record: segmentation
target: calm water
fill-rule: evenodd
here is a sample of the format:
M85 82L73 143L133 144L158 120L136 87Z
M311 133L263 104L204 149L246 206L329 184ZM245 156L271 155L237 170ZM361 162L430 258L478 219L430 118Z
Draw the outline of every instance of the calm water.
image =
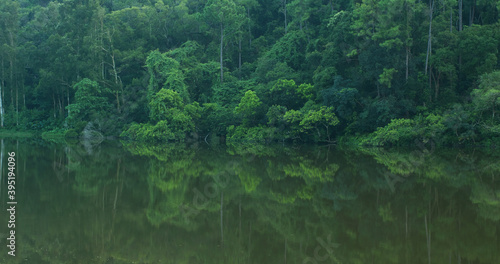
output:
M3 139L3 149L0 211L0 263L83 263L298 263L500 263L500 152L475 149L435 149L429 144L421 144L410 150L340 150L333 147L279 146L259 146L229 147L198 145L143 146L118 142L58 144L46 142L25 142ZM9 256L6 245L8 229L7 198L7 152L16 151L16 257Z

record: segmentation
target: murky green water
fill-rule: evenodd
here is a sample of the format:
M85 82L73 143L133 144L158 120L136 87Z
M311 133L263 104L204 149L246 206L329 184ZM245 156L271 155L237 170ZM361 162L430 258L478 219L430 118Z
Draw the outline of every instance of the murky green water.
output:
M500 157L500 152L474 149L435 149L429 144L421 144L410 150L340 150L333 147L279 146L210 147L206 145L141 146L116 142L65 145L43 142L20 142L4 139L3 147L0 213L0 263L242 263L488 263L499 263L500 259ZM16 151L16 257L9 256L6 244L8 240L7 152Z

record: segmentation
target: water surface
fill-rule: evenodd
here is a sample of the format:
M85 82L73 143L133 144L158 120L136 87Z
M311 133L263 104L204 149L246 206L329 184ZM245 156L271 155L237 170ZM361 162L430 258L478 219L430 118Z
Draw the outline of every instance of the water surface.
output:
M421 144L412 149L367 149L361 150L339 149L332 146L269 146L249 145L233 147L209 146L203 144L150 146L119 142L57 144L43 141L19 141L3 139L0 230L0 263L83 263L301 263L497 263L500 259L499 229L500 211L500 151L469 149L437 149L429 144ZM15 151L17 176L16 189L16 257L7 256L6 240L7 229L7 152Z

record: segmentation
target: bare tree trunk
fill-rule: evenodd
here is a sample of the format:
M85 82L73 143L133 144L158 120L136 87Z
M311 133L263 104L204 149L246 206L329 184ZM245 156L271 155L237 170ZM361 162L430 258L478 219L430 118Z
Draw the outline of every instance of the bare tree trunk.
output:
M248 6L247 10L248 26L249 42L249 47L251 47L252 41L251 27L250 18L250 11L249 13L250 8Z
M239 76L240 81L241 79L241 74L242 58L242 46L241 48L242 38L240 34L239 41L239 46L238 48L239 56L238 66L239 72L238 71Z
M463 29L463 17L462 13L463 13L462 7L463 9L463 0L458 0L459 10L459 27L458 31L462 31Z
M56 104L55 97L54 93L52 93L53 103L53 117L56 118Z
M18 96L19 98L18 84L16 79L16 86L15 84L16 90L16 126L19 126L19 114L18 107L19 103Z
M3 98L2 93L3 95L2 85L0 85L0 126L3 127L4 127L4 111L3 102ZM2 82L3 84L3 81Z
M59 109L59 115L61 119L64 115L63 105L63 101L64 97L60 95L58 95Z
M285 35L287 32L287 6L286 8L287 1L285 0L283 0L283 8L285 24Z
M3 100L5 97L4 90L5 92L5 72L4 63L4 59L2 56L2 80L1 84L3 88L4 87L1 92L2 104L3 106Z
M118 73L116 68L115 53L114 55L113 44L111 34L108 29L108 31L107 33L110 46L109 51L110 57L112 61L112 66L115 83L116 89L115 95L117 104L117 109L118 113L121 113L120 101L119 96L119 87L120 85L118 81L119 77L118 78ZM102 48L105 52L107 50L103 48Z
M23 84L23 109L26 109L26 90Z
M406 54L405 77L405 81L408 81L409 73L409 57L410 49L409 44L410 32L409 27L410 29L410 17L409 6L407 2L406 4L406 13L407 21L406 30L407 34L406 45Z
M67 85L66 89L67 101L67 105L68 107L70 103L69 94L69 88ZM69 106L67 109L68 118L70 114Z
M475 12L476 0L474 0L471 6L470 5L469 14L469 26L473 26L472 25L474 22Z
M223 48L224 30L223 25L224 24L220 23L220 58L220 80L222 84L223 82Z
M409 73L409 47L406 47L406 66L405 81L408 81Z
M435 78L435 99L437 102L437 98L439 93L439 86L440 82L441 72L439 72L437 78Z
M432 102L432 77L431 79L432 75L432 67L430 67L428 78L429 86L429 102Z
M1 139L0 156L0 172L3 172L3 168L4 152L4 141L5 140ZM3 189L2 184L4 182L2 178L3 173L0 173L0 194L0 196L2 192L1 191Z
M13 88L14 87L13 82L13 66L14 68L13 63L14 65L13 60L13 58L11 58L10 61L10 92L11 102L11 106L14 106Z
M429 0L429 6L430 4L429 10L430 8L429 21L429 27L428 42L426 59L425 68L425 74L427 74L428 65L431 54L432 42L431 40L432 36L432 20L433 16L434 0Z
M452 25L453 20L452 18L453 8L450 8L450 33L454 32L453 31L453 25L452 27L453 23Z

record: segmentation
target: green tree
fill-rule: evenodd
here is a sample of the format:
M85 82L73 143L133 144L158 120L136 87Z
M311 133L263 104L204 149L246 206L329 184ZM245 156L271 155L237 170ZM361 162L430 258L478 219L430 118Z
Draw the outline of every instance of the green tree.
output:
M214 30L218 30L220 32L218 34L220 38L219 47L220 71L220 81L223 82L224 80L224 72L223 67L224 55L224 48L225 40L229 35L233 34L241 28L245 19L244 12L244 7L236 4L233 0L209 0L205 7L204 12L204 16L206 20L211 26Z
M105 115L111 109L106 96L110 94L110 91L99 86L98 83L86 78L72 86L75 91L76 89L74 103L67 106L70 115L66 119L69 126L75 128L77 132L81 132L81 130L88 122L95 121L105 116Z
M248 126L254 124L257 118L257 116L260 112L262 103L257 95L254 91L249 90L245 94L238 105L235 109L234 112L242 117L243 125Z
M315 130L318 136L318 140L332 142L331 133L332 133L331 128L337 125L339 121L334 112L334 107L327 107L323 106L318 110L309 110L304 116L301 122L300 121L300 126L302 131L308 131ZM323 133L320 131L323 130Z
M496 108L500 106L500 71L496 71L491 73L485 74L480 77L480 83L478 89L474 89L471 94L473 103L475 107L475 110L481 113L485 111L491 111L492 116L491 118L492 122L495 118Z

